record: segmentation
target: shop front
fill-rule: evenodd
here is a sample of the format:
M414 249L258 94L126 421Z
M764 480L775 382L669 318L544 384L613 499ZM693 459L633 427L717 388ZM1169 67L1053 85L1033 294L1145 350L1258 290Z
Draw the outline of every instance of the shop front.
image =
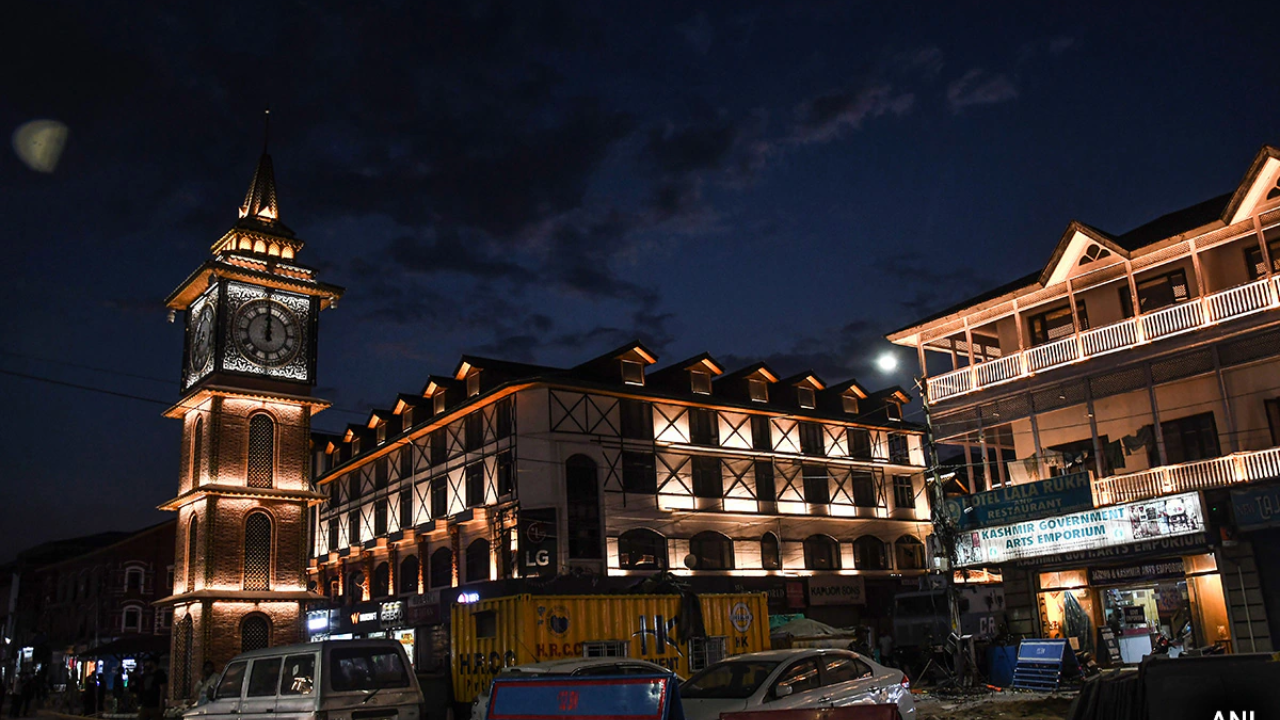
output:
M1090 652L1104 665L1135 664L1167 640L1171 654L1216 643L1231 651L1230 624L1216 560L1207 543L1202 501L1195 492L1054 516L965 532L962 536L961 563L970 566L996 566L1030 571L1034 580L1030 587L1041 637L1068 639L1074 649Z

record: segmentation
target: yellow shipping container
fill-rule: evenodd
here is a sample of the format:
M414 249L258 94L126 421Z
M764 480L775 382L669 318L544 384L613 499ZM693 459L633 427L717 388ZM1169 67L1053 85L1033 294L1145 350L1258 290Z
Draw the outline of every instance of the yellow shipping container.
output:
M675 595L531 596L527 594L453 605L451 658L455 700L472 703L503 667L570 657L585 657L589 650L647 660L669 668L683 678L689 677L690 646L677 640L681 598ZM722 642L724 656L769 649L769 624L765 594L699 594L707 640L694 645L693 652L703 658L708 650L714 661Z

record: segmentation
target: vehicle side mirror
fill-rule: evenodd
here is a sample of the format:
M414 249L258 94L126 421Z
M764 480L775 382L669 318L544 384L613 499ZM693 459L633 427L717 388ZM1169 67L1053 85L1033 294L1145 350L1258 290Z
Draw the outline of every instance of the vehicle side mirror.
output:
M783 698L793 694L794 691L792 686L788 685L780 685L775 687L773 694L775 698Z

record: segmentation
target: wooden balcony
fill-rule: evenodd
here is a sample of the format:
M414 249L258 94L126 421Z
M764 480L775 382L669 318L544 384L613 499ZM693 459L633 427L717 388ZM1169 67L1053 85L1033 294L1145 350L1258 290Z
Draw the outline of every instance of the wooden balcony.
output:
M1149 470L1097 479L1093 480L1093 496L1097 507L1136 501L1175 493L1221 487L1269 479L1280 475L1280 448L1270 448L1262 451L1241 452L1218 458L1160 467Z
M1264 311L1280 308L1280 275L1269 280L1263 279L1134 317L1115 324L1093 329L989 361L973 365L926 379L930 402L938 402L990 387L1030 377L1037 373L1084 361L1091 358L1140 346Z

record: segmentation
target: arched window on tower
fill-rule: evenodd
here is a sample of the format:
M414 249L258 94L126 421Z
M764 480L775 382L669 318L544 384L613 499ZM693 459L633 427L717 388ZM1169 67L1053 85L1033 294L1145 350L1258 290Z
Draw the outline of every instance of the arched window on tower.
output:
M271 623L265 615L259 613L255 613L246 616L242 621L240 629L241 643L241 653L270 647L271 631Z
M390 595L390 568L388 562L382 562L375 567L373 578L372 599L380 599Z
M198 416L194 424L190 472L191 476L191 485L193 488L201 485L201 475L203 444L203 416Z
M178 676L176 681L177 697L185 699L190 697L191 690L190 681L192 674L193 637L193 622L190 615L186 615L179 621L176 636L178 646L177 650L178 658L175 668Z
M419 561L415 555L409 555L401 562L399 572L397 576L398 594L416 594L418 589Z
M198 516L193 514L189 524L188 539L186 557L186 591L190 592L195 590L196 566L198 559L198 527L199 523Z
M246 520L244 534L244 563L243 590L270 590L270 582L272 547L272 527L270 517L264 512L252 512Z
M274 456L275 424L269 415L261 412L252 416L249 425L249 442L247 476L248 487L269 488L273 486Z

